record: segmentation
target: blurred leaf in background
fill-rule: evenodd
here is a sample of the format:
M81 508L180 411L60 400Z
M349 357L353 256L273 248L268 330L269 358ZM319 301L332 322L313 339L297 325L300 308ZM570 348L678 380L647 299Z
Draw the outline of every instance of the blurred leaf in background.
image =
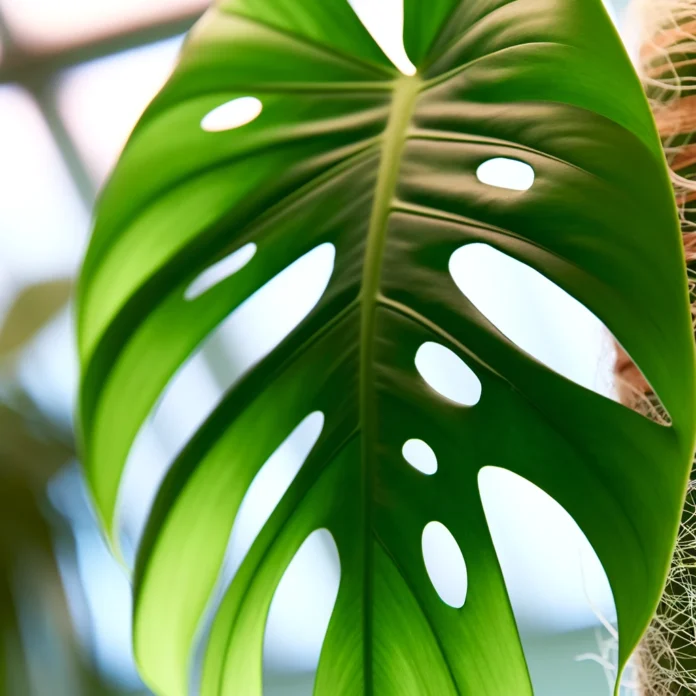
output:
M31 285L19 293L7 314L5 321L0 331L0 361L18 350L35 336L40 330L44 326L62 310L67 306L72 290L72 281L68 279L57 279Z
M116 696L129 693L107 683L94 666L92 657L78 639L61 574L58 552L75 557L75 539L68 520L51 505L47 492L51 480L75 459L72 433L65 424L57 423L44 413L20 386L14 369L21 351L68 305L72 287L71 280L60 279L29 286L17 295L0 327L0 696Z

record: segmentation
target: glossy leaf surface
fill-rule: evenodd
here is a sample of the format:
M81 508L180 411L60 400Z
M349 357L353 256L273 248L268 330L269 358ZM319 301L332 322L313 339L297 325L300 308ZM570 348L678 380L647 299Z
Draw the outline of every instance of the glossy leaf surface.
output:
M669 561L694 442L694 356L676 215L662 155L645 99L600 0L405 0L404 47L418 71L410 77L396 71L344 0L221 0L193 30L175 74L140 122L102 199L79 287L79 346L83 368L81 415L85 466L98 508L112 535L119 483L131 443L165 387L196 346L235 308L289 264L322 243L335 245L335 268L327 290L313 311L285 341L235 384L178 458L159 493L140 551L135 576L135 648L144 676L159 695L182 696L188 692L189 655L241 501L264 462L306 416L319 410L326 418L317 444L248 552L215 617L203 671L202 694L260 695L265 618L277 584L306 537L321 527L331 531L340 555L341 581L316 680L317 694L525 696L531 688L507 594L479 498L476 474L486 465L502 466L528 479L555 498L577 521L602 560L616 598L623 665L655 610ZM639 365L672 416L672 427L660 426L555 374L508 341L459 291L447 268L455 250L473 241L488 244L532 267L573 295L604 322ZM466 602L458 609L441 602L427 574L420 543L424 527L433 520L445 524L463 555L467 574ZM473 406L460 406L429 387L416 369L415 356L423 343L438 343L460 359L482 387ZM535 177L529 190L502 189L479 182L477 168L496 157L530 164ZM191 301L185 291L207 268L251 242L257 252L247 265ZM200 128L206 114L248 96L263 106L253 119L226 130ZM403 462L402 444L413 437L429 444L437 458L437 472L429 477Z

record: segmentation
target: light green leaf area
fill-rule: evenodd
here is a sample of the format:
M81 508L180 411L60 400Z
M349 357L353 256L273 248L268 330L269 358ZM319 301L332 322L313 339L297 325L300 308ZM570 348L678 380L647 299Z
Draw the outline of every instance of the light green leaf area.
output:
M79 345L83 370L80 410L84 463L98 509L113 537L115 503L124 463L137 432L178 368L225 317L289 264L322 243L335 245L334 273L320 302L292 334L234 385L175 462L160 491L139 552L135 578L135 650L143 674L158 695L183 696L188 691L190 649L220 567L235 516L248 488L267 459L307 415L320 410L326 419L320 438L239 568L214 621L203 672L202 694L254 696L261 693L263 630L274 591L297 550L314 530L326 527L336 540L341 566L340 588L317 672L318 694L523 696L532 693L520 641L478 492L477 473L489 464L518 473L548 493L577 521L600 557L616 597L623 666L656 608L674 540L694 441L694 357L681 246L673 197L645 96L599 0L405 0L405 47L418 72L402 76L382 53L345 0L222 0L192 30L176 72L138 125L102 200L79 286ZM671 416L671 427L659 425L554 373L503 336L458 289L447 268L452 253L471 242L485 243L537 270L571 294L602 320L639 365ZM422 529L433 519L448 527L464 555L468 574L467 600L458 610L441 601L427 574L421 548ZM430 388L413 364L420 345L438 343L457 354L481 381L481 399L471 407L456 405ZM482 184L475 174L481 164L499 156L531 165L536 177L529 191L513 191ZM253 242L257 254L243 269L193 298L185 296L194 279L222 258ZM242 96L260 100L262 113L237 129L205 131L200 123L212 110ZM401 446L414 437L428 443L437 457L438 471L428 477L403 461Z

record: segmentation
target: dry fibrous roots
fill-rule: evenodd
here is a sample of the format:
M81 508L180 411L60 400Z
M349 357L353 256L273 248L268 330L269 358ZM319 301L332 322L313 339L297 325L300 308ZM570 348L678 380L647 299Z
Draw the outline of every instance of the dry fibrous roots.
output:
M696 694L696 488L696 484L692 484L689 489L677 546L670 571L668 583L659 609L639 648L636 658L640 696L662 696L676 694Z
M696 0L639 0L633 14L633 24L638 27L639 54L638 67L660 134L676 196L688 265L696 260Z
M692 302L692 322L696 316L696 127L696 0L637 0L632 9L633 30L638 50L637 64L657 125L669 167L681 223ZM639 696L664 696L696 694L696 469L688 490L677 543L665 591L655 617L635 656ZM645 380L620 349L615 370L621 401L658 420L664 420L664 414Z

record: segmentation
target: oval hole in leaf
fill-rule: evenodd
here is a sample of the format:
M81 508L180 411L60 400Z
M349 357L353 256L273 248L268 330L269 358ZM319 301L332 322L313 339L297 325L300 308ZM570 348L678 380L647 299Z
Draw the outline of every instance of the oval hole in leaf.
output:
M231 100L213 109L202 118L200 125L203 130L209 132L220 132L239 128L255 120L261 114L263 107L262 102L255 97L247 96Z
M616 621L616 612L613 597L606 574L594 550L578 525L562 506L541 489L521 476L499 467L488 466L479 471L478 480L482 503L516 618L523 636L543 632L569 632L600 624L596 611L608 622Z
M256 253L257 248L254 243L249 243L238 249L206 269L194 279L194 281L189 285L184 294L185 299L190 301L200 296L208 290L224 280L238 272L248 264Z
M415 75L416 69L406 53L403 38L404 13L403 0L382 0L378 3L374 0L348 0L356 14L376 43L402 74L409 75Z
M535 179L534 169L528 164L521 161L507 158L497 157L484 162L477 168L476 175L480 182L494 187L518 191L525 191L531 188Z
M447 527L438 521L432 521L425 526L422 536L422 550L427 573L438 595L442 601L454 608L461 608L465 602L468 584L466 565L459 545Z
M327 529L321 529L312 533L301 546L285 572L276 590L270 607L264 639L264 668L265 672L299 673L313 673L318 665L321 650L338 593L341 571L338 551L332 535Z
M410 439L403 445L402 454L406 461L417 470L427 475L431 475L436 473L438 467L436 455L430 446L422 440L418 439Z
M218 404L223 393L236 382L243 373L267 355L287 337L315 307L325 292L334 269L335 247L326 242L316 247L292 263L248 298L221 323L183 365L170 381L160 399L141 429L129 453L119 495L119 514L121 529L127 528L133 544L140 538L156 491L171 461ZM156 448L159 455L155 461L148 459Z
M419 372L428 385L441 395L458 404L466 406L472 406L478 403L481 397L482 387L480 380L467 364L452 351L444 346L431 342L425 342L416 353L415 363Z
M486 244L472 243L458 249L451 255L449 266L451 276L463 294L497 329L520 348L554 371L573 382L607 398L618 400L613 371L616 355L615 343L611 334L602 321L575 298L536 270L512 257Z

